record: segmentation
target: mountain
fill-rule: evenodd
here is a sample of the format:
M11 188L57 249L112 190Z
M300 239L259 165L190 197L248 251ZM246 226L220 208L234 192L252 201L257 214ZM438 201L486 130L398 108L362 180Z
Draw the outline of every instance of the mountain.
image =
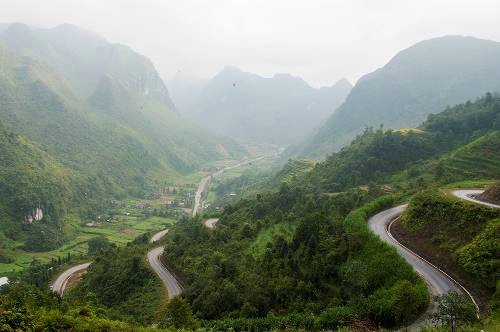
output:
M424 120L428 114L439 112L447 106L464 102L489 91L494 92L500 90L500 64L497 60L500 55L500 43L492 41L460 36L446 36L421 42L400 52L384 67L362 77L351 91L344 104L323 124L321 128L291 153L297 155L321 156L338 150L347 144L367 126L379 127L382 123L385 129L414 127Z
M40 249L49 250L62 243L64 237L61 231L59 219L68 209L70 203L73 199L73 179L70 171L37 145L23 137L6 130L0 123L0 213L2 231L11 238L20 239L26 229L24 246L26 250ZM45 215L51 216L43 225L37 221ZM0 250L0 264L2 261L2 253L4 246Z
M292 330L358 330L400 329L415 322L429 306L431 291L424 281L393 247L384 242L368 228L368 219L377 213L409 201L406 212L391 225L391 232L398 240L457 280L488 306L477 323L474 306L465 295L449 293L459 309L471 315L470 328L492 330L499 326L498 318L500 298L498 253L499 249L500 211L459 200L446 190L458 186L474 186L500 177L500 95L488 94L474 101L454 106L429 117L417 128L392 130L368 129L350 144L320 163L292 162L275 177L283 184L278 187L232 203L219 212L217 226L209 229L197 218L186 219L171 226L163 241L165 249L161 259L183 284L183 296L163 310L161 285L144 263L143 257L151 248L148 237L142 236L126 246L102 250L80 281L55 300L52 293L30 287L27 283L47 287L47 265L34 265L20 280L4 289L0 295L0 311L6 312L5 326L21 329L32 324L40 328L84 330L149 330L147 326L193 329L197 327L216 330L279 330L284 326ZM437 313L449 315L450 307L441 299ZM22 140L0 130L0 139ZM126 326L108 318L125 321L134 326ZM38 156L44 154L33 147L28 149ZM338 180L345 180L340 188Z
M121 132L123 138L129 136L146 150L157 163L176 172L191 171L203 165L204 162L227 157L220 154L218 146L224 145L229 154L241 155L242 150L229 140L216 137L186 121L177 113L166 88L150 60L123 45L109 43L100 36L71 25L61 25L51 29L35 29L18 23L9 26L0 36L0 44L18 56L19 60L17 66L23 66L26 73L30 70L38 76L31 80L37 84L45 81L44 90L59 89L58 98L66 99L66 109L80 109L77 115L83 118L82 123L93 122L92 127L96 129ZM28 121L20 122L14 121L18 131L32 139L41 139L39 137L29 137ZM61 128L67 128L62 119L52 117L49 122L53 124L60 122ZM62 136L57 138L63 142L70 138ZM118 153L122 148L113 150ZM15 73L18 68L11 68ZM43 66L44 71L37 70ZM12 90L17 87L13 83Z
M166 82L171 96L171 97L180 113L190 118L195 112L194 106L204 88L207 84L209 80L202 80L194 78L180 71L178 71L172 79Z
M24 241L24 248L28 250L50 250L64 242L64 218L67 212L78 212L82 218L89 218L103 209L113 197L141 197L155 195L161 186L179 176L195 171L216 160L240 157L246 152L230 139L217 137L189 123L176 111L165 86L150 61L125 46L106 43L102 38L73 26L65 25L50 29L34 29L21 24L11 24L0 36L0 125L7 138L0 140L0 151L4 151L4 164L0 165L1 190L0 203L2 210L2 234ZM44 223L25 224L34 208L40 208ZM22 226L23 234L16 231Z
M288 319L287 314L297 315L295 324L311 324L310 316L299 318L313 304L319 314L316 323L330 322L329 328L337 327L341 310L346 310L357 319L374 321L378 326L392 327L410 324L428 304L427 291L422 281L406 273L407 266L393 250L380 243L380 239L368 229L367 218L387 208L401 204L411 197L406 222L415 223L406 230L420 241L413 241L413 248L425 244L417 253L436 249L427 256L469 288L484 294L483 302L497 301L500 291L494 295L499 267L496 263L500 211L462 202L438 189L456 182L467 186L467 180L490 180L500 178L500 95L487 94L473 102L457 105L435 115L431 115L418 128L402 130L368 130L340 152L291 178L283 178L278 187L232 203L223 209L215 230L209 229L195 219L176 224L168 233L163 258L186 282L184 291L198 317L207 320L218 320L211 325L223 329L220 324L248 324L242 330L261 324L270 329ZM413 308L401 317L402 299ZM277 313L278 321L268 321L270 311ZM426 188L441 197L435 199L428 196ZM424 224L425 237L418 234ZM251 284L251 291L244 287Z
M303 180L302 185L319 187L328 192L342 191L354 186L367 185L372 181L389 182L406 182L416 185L415 181L422 176L420 180L435 184L439 181L450 182L465 180L493 179L500 178L500 96L488 94L476 101L454 106L440 113L429 115L427 120L417 128L412 129L386 130L388 131L368 129L348 145L316 165L314 170ZM395 175L395 179L390 178Z
M200 90L198 85L191 95L192 101L185 106L184 113L220 134L232 137L242 141L287 145L298 141L335 111L337 107L341 104L351 88L350 83L344 79L330 87L319 89L312 88L303 79L286 74L277 74L270 78L265 78L230 67L226 67Z

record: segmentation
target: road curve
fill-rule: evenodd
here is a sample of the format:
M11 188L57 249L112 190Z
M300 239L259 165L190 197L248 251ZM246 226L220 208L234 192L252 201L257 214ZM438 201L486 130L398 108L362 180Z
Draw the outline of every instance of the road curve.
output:
M456 197L467 201L486 206L493 208L500 208L500 205L495 204L486 202L476 199L476 197L484 192L484 190L476 189L470 189L466 190L454 190L450 193Z
M154 234L151 238L149 242L149 243L153 243L158 241L164 236L168 233L169 229L164 229Z
M168 292L169 300L178 295L182 292L182 288L180 284L174 276L161 262L161 256L164 250L164 247L158 247L151 250L147 253L147 259L151 267L159 277L165 286Z
M219 218L211 218L206 220L205 220L204 224L207 228L211 229L215 228L216 225L219 220Z
M54 282L50 287L52 291L57 293L63 296L64 290L65 290L69 280L74 274L83 272L84 271L89 267L91 263L84 263L72 267L64 271L58 276Z
M390 227L393 221L397 219L402 214L407 205L401 205L396 207L383 211L375 215L368 220L369 228L385 242L394 247L397 251L414 269L422 277L426 283L432 296L441 295L451 291L463 293L462 288L443 272L436 267L401 244L394 238L390 232ZM424 319L419 319L410 327L415 328L422 325L426 322ZM435 305L433 302L426 312L433 312L435 309Z
M52 291L57 293L63 296L64 291L71 277L75 274L80 273L84 271L89 267L91 263L87 262L88 263L83 263L72 267L64 271L58 276L54 282L50 287ZM150 240L150 243L153 243L161 239L165 235L166 235L169 229L165 229L154 234Z

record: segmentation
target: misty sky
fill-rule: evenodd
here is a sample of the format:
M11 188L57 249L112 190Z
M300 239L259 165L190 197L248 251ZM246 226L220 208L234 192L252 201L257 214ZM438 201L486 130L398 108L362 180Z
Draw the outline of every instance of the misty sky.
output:
M151 59L165 79L171 78L177 71L199 78L210 78L226 65L231 65L266 76L285 72L302 77L313 86L329 85L344 76L353 82L363 74L382 66L398 51L421 40L448 34L468 35L500 41L500 1L470 0L411 0L300 0L113 0L0 0L0 22L21 22L42 27L50 27L63 23L71 23L94 31L111 41L128 45Z

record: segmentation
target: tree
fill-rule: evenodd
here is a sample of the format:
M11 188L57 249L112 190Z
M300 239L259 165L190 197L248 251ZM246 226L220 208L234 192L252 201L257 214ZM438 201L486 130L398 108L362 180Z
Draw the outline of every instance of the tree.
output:
M111 243L107 238L103 236L99 236L88 240L88 255L90 256L94 255L98 255L106 251L111 248Z
M166 327L183 328L194 329L196 326L196 322L193 316L191 308L188 302L184 298L177 296L170 300L165 309L165 312L162 319L162 325Z
M476 310L474 305L469 300L466 296L453 291L437 297L436 300L438 304L437 312L431 317L435 323L445 325L451 327L451 331L454 332L457 327L463 324L471 323L477 320Z

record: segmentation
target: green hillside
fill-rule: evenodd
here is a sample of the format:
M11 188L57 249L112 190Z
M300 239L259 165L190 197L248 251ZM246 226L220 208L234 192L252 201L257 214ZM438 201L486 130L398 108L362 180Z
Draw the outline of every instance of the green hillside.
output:
M230 139L217 137L188 123L176 112L163 83L151 62L125 46L112 44L93 34L72 26L60 26L53 29L36 29L20 24L12 24L0 34L0 122L6 137L17 137L26 146L20 150L7 139L2 139L0 149L11 152L2 157L15 162L6 165L1 199L2 213L8 216L0 221L6 225L0 229L4 252L21 249L29 251L48 251L60 246L79 231L79 221L91 220L111 209L110 202L115 199L157 197L176 181L183 182L182 178L208 167L217 160L238 158L247 153ZM43 222L28 226L22 224L27 212L38 205L43 206L44 214ZM23 260L23 266L29 263L30 258L26 256ZM17 167L17 173L13 173L12 164ZM33 152L25 152L31 146Z
M308 139L298 147L290 151L291 154L320 157L338 151L350 142L367 127L377 127L383 124L386 129L414 127L426 119L427 115L441 111L448 105L454 105L488 92L500 92L500 84L498 80L500 69L497 59L500 54L500 43L492 41L460 36L447 36L420 42L396 55L383 67L361 78L348 96L344 104Z
M62 228L62 222L61 217L70 209L73 202L74 174L41 149L24 138L6 130L0 124L0 228L3 232L0 237L6 236L11 239L24 241L24 248L29 251L50 250L62 244L65 238ZM7 263L15 258L4 250L7 242L4 238L0 247L0 263ZM36 209L41 209L43 216L43 222L36 220Z
M384 131L368 129L347 147L314 166L304 161L291 161L267 183L283 183L278 191L261 193L226 206L215 229L207 229L196 219L176 225L168 234L164 260L180 275L186 286L185 295L191 304L194 313L209 326L217 328L236 326L243 330L263 325L269 328L293 319L292 327L323 326L322 319L328 316L334 327L351 324L355 321L366 319L384 327L402 326L419 312L427 300L418 280L405 273L406 265L400 262L394 251L386 249L367 229L366 220L369 215L412 197L405 221L409 229L402 235L432 261L447 269L480 296L482 308L495 308L495 292L498 270L495 257L498 211L476 206L436 193L437 188L453 181L476 180L491 180L498 177L499 134L497 120L500 113L500 96L489 94L473 102L457 105L430 117L419 128ZM403 297L414 306L404 305L410 311L398 314L395 304L402 300L400 286L409 291ZM393 191L394 195L386 195L383 191ZM436 188L429 191L421 191L426 188Z
M488 94L474 101L452 107L439 114L431 116L418 128L385 131L369 129L340 152L317 164L310 161L290 161L282 170L266 180L264 186L274 183L279 187L247 197L224 207L216 227L212 230L204 226L202 217L187 219L173 225L164 239L164 263L175 272L184 285L182 304L185 325L218 330L234 329L239 331L280 329L331 330L342 328L356 330L358 326L393 329L411 324L428 307L429 295L424 282L398 254L370 231L367 225L368 218L377 212L410 200L410 205L401 225L395 225L400 235L432 261L444 267L481 298L481 307L492 310L483 312L491 317L469 328L473 329L496 326L495 314L498 310L498 266L496 257L498 238L498 211L462 202L437 190L458 180L494 180L498 148L498 121L500 96ZM97 257L95 266L75 291L75 295L64 300L72 308L85 307L136 324L148 324L166 321L152 314L160 304L160 292L150 292L157 287L140 261L147 247L130 245L125 248L109 250ZM129 290L118 295L117 289Z
M333 329L358 320L371 320L385 327L400 326L416 317L427 305L428 299L424 284L397 253L378 240L366 227L366 216L393 202L389 197L348 214L370 198L365 193L353 192L335 196L317 195L299 188L283 185L279 192L257 195L256 199L243 200L225 208L215 230L209 230L196 219L177 224L167 236L164 259L180 276L186 285L185 295L191 304L194 312L208 326L220 331L234 325L239 330L272 329L288 323L291 328L322 329ZM404 313L399 311L401 301L406 301Z
M452 107L436 115L431 115L417 130L374 130L369 128L348 146L328 157L324 162L318 163L313 171L303 179L303 185L318 186L328 191L341 191L352 186L366 185L373 180L381 184L391 182L410 183L420 177L422 181L435 182L435 181L448 182L500 177L498 164L500 147L499 134L500 96L488 94L474 102L469 102Z
M177 113L164 84L150 60L123 45L109 43L99 36L71 25L63 25L50 29L36 29L20 24L13 24L0 35L0 44L22 56L27 56L38 66L42 65L52 70L57 80L50 80L59 84L58 88L64 87L64 93L58 94L72 100L66 108L75 108L75 100L82 110L84 123L90 121L101 129L114 131L127 140L136 141L154 162L174 171L182 173L191 172L199 168L206 162L224 158L239 157L245 152L229 139L219 138L189 123ZM47 81L45 73L40 73L36 79ZM51 89L55 87L51 84L47 84L46 88ZM111 141L103 137L102 141ZM119 149L113 149L115 154Z
M432 190L427 190L415 195L410 201L409 206L403 217L402 222L395 225L394 232L403 243L445 269L451 275L465 284L481 301L483 308L487 305L494 292L498 290L493 297L493 303L500 303L500 289L497 283L500 277L500 265L498 261L498 256L500 240L500 211L486 207L464 202L443 193Z

